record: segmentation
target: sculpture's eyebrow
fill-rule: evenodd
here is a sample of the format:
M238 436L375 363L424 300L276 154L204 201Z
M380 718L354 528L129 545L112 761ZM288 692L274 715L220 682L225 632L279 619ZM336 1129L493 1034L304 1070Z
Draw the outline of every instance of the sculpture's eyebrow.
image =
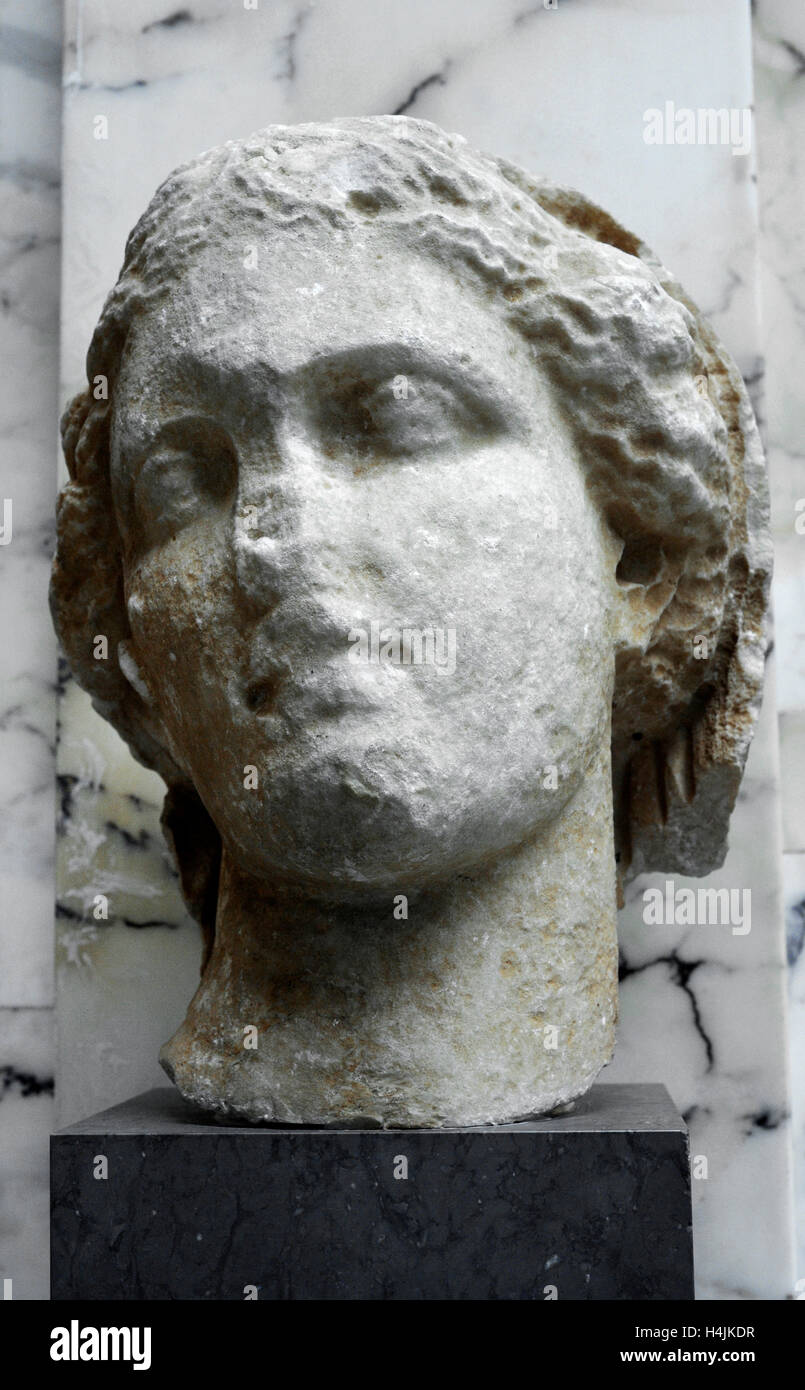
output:
M278 400L287 390L332 392L363 380L377 384L386 377L409 376L414 379L425 375L446 385L455 385L482 398L489 406L505 403L516 415L522 413L521 392L516 391L512 378L504 379L503 375L463 349L431 346L423 342L381 340L317 353L298 365L283 369L262 355L227 360L226 353L196 352L189 347L159 360L159 375L177 387L187 383L188 395L195 397L223 392L230 401L242 395L253 398L256 386L267 401Z
M491 405L502 401L517 410L518 398L509 382L465 351L436 349L422 343L388 341L367 344L320 354L312 358L289 375L289 380L296 384L325 387L351 384L362 379L377 382L394 376L427 376L444 384L459 384L465 391L475 393Z

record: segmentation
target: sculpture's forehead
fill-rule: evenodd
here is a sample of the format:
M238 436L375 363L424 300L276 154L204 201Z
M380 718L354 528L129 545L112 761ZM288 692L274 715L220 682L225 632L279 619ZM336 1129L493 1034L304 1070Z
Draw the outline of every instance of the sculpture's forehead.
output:
M178 264L175 281L166 297L136 322L127 349L123 384L145 387L158 398L175 362L193 362L207 368L198 378L241 377L247 382L291 377L316 359L395 343L401 347L399 370L415 369L417 357L482 365L486 375L511 389L533 392L533 356L522 339L504 317L505 302L498 284L485 289L448 257L418 254L387 234L338 239L321 234L296 241L287 234L263 238L233 229L232 235L207 246L185 265Z

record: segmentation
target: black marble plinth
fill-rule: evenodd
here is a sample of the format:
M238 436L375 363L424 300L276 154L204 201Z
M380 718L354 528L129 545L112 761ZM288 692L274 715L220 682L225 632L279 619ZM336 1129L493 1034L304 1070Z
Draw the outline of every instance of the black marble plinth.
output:
M693 1296L689 1157L686 1128L662 1085L598 1084L569 1114L498 1127L456 1130L342 1130L284 1127L233 1127L207 1122L170 1088L155 1089L53 1135L51 1142L53 1299L243 1300L258 1299L561 1300L689 1299Z

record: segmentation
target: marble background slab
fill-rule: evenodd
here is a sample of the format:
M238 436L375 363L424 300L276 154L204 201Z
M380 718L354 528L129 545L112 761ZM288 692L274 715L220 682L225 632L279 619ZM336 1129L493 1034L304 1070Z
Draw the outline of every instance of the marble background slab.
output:
M54 1061L53 885L56 645L47 610L48 573L53 546L58 393L61 83L61 15L57 0L39 6L2 0L0 15L0 293L3 370L0 374L0 496L12 498L12 541L0 549L0 898L3 908L0 930L0 1280L11 1279L13 1298L48 1297L48 1137L53 1121Z
M804 539L794 531L795 503L805 492L794 348L802 346L802 246L796 242L792 181L802 170L804 36L798 6L759 0L755 17L764 297L772 297L759 327L756 162L719 147L648 147L642 140L644 110L672 98L677 105L746 107L753 101L748 7L739 0L560 0L557 10L505 0L417 0L404 6L342 0L245 8L234 0L200 0L183 10L151 0L70 0L65 12L62 372L57 402L54 352L58 168L58 6L1 2L0 58L9 81L3 100L27 119L4 125L4 276L13 363L2 393L3 494L14 496L15 540L0 551L4 632L0 729L5 754L0 841L0 888L13 908L0 943L0 1068L0 1272L16 1277L18 1296L46 1296L43 1134L49 1124L54 1063L59 1123L66 1123L162 1081L155 1052L182 1017L198 971L198 937L181 906L157 823L162 784L136 764L62 668L60 717L57 966L55 997L52 974L50 781L53 753L55 646L42 610L52 536L56 410L81 384L84 354L101 303L119 268L126 234L164 174L200 149L271 122L399 110L434 120L537 172L577 185L653 245L712 319L746 375L769 440L779 564L776 594L784 775L780 791L773 657L761 723L736 814L728 863L707 884L752 889L752 933L740 938L722 927L648 928L642 923L638 882L621 917L622 1015L617 1056L603 1080L663 1080L690 1124L692 1152L708 1159L708 1178L695 1183L695 1242L700 1298L791 1298L794 1284L781 850L790 933L792 1070L799 1173L803 1172L805 839L801 802L805 672ZM97 891L111 896L110 922L94 922L89 908ZM92 138L97 114L108 118L109 140ZM774 368L763 399L763 354ZM53 1003L59 1043L55 1059L50 1030Z
M762 315L761 349L766 363L765 443L770 475L775 567L773 594L779 678L777 696L781 768L781 810L783 837L783 886L789 971L789 1043L797 1245L795 1265L800 1299L805 1293L805 524L805 370L805 6L795 0L759 0L754 9L754 60L761 217L760 256Z

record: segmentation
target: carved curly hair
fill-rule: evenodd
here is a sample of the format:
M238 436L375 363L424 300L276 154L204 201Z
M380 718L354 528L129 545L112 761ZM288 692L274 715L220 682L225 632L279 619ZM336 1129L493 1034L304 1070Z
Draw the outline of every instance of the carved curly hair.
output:
M622 874L651 869L701 874L718 867L761 696L770 562L765 471L754 417L738 371L697 310L649 249L581 195L527 175L506 161L485 155L427 122L397 116L339 119L326 125L274 126L203 153L168 176L128 238L122 271L103 308L87 357L88 388L72 400L62 418L62 441L71 479L60 496L51 601L55 624L76 677L141 762L160 773L168 787L162 823L177 860L187 904L212 941L221 840L197 793L168 753L157 713L145 704L115 661L92 660L92 636L104 632L112 654L129 635L124 599L122 548L109 489L109 437L118 368L130 326L167 297L188 262L232 222L286 229L319 228L338 239L371 221L386 223L413 249L459 261L492 292L501 312L532 346L576 439L589 488L623 547L617 577L631 592L639 639L617 652L612 741L616 841ZM108 397L96 400L98 377L107 379Z

